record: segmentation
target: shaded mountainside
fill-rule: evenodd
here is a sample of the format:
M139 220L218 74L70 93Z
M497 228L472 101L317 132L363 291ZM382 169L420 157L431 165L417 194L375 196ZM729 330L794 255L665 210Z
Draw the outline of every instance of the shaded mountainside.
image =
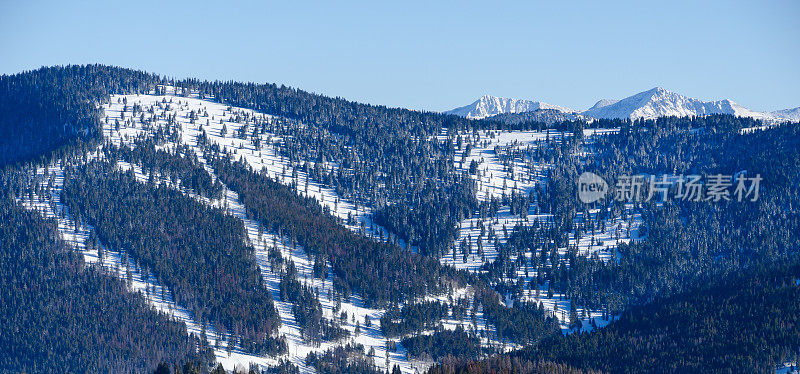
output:
M263 282L254 257L253 248L246 244L246 235L243 222L217 208L212 208L174 189L137 182L132 172L120 172L110 164L98 162L88 164L69 172L62 199L80 222L82 218L94 226L100 240L111 247L122 249L131 254L137 263L152 270L159 282L166 285L175 293L178 304L187 306L202 321L211 323L219 329L239 336L243 347L250 352L277 352L285 349L281 341L273 336L281 323L273 303L272 297Z
M44 160L49 156L66 154L69 148L89 149L101 139L101 127L99 122L100 110L96 104L112 93L130 92L135 93L146 92L162 79L157 76L129 69L97 65L73 66L63 67L49 67L13 75L0 75L0 166L33 160Z
M623 314L618 322L587 336L573 335L515 353L519 357L548 357L580 367L591 367L614 372L681 372L707 370L715 372L764 372L772 370L776 364L795 359L800 351L800 285L800 266L783 264L751 270L748 274L732 276L720 282L633 309Z
M657 373L708 372L770 372L780 363L797 359L800 349L800 285L800 266L780 264L760 268L684 293L664 299L658 299L642 307L638 307L624 313L619 319L603 329L590 333L559 336L532 347L476 363L447 363L429 373L478 373L501 372L488 369L509 361L531 364L541 361L554 362L586 370L598 370L615 373L652 372Z
M0 372L151 372L159 362L181 363L197 358L197 340L189 337L185 326L152 309L140 294L132 294L120 279L85 266L83 259L60 239L53 222L42 219L39 214L22 209L6 199L0 200L0 239L0 332L0 364Z

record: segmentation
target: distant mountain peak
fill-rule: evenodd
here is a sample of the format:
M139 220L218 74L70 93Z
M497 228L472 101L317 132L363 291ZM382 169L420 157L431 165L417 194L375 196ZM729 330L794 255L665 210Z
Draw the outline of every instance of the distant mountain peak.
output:
M575 111L562 107L537 101L498 97L490 95L483 95L476 101L468 105L444 112L448 114L453 114L472 119L480 119L500 114L517 113L529 112L542 109L551 109L566 113L571 113Z
M623 99L601 99L590 108L582 112L551 104L536 101L497 97L490 95L483 95L471 104L445 112L472 119L480 119L503 114L508 115L532 112L540 110L554 110L564 114L570 114L569 118L575 118L577 114L582 118L615 119L651 119L668 116L684 117L689 116L703 116L717 114L727 114L769 121L783 120L800 121L800 108L787 109L771 112L758 112L750 110L729 99L706 101L688 97L666 89L660 86L656 86ZM545 116L550 119L566 117L543 113L538 116L532 115L523 118L534 119Z
M800 121L800 107L795 107L797 108L786 109L770 112L770 114L777 119L781 120L785 120L789 121L796 122Z
M604 107L610 105L614 104L620 100L610 99L601 99L593 106L589 109L596 109Z
M658 86L617 101L602 100L591 108L583 112L584 115L595 118L650 119L667 116L683 117L688 116L699 116L715 114L728 114L763 119L767 119L767 115L749 110L728 99L713 101L704 101L692 98L667 90L662 87Z

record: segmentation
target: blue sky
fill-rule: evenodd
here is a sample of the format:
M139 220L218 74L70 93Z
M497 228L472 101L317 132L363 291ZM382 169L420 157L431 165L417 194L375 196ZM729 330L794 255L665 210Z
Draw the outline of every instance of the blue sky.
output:
M646 1L624 2L592 1L506 2L488 1L433 4L429 1L320 3L298 1L209 3L194 1L0 1L0 73L9 74L48 65L95 62L137 68L170 76L280 83L320 93L371 103L430 110L443 110L470 103L483 94L539 100L583 110L602 98L620 98L657 86L704 100L728 98L754 110L772 110L800 106L800 1Z

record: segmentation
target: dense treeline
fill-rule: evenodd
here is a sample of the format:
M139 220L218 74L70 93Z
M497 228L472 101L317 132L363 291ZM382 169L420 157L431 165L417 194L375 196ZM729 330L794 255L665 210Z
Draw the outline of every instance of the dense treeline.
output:
M450 357L464 359L476 359L480 357L483 351L480 340L473 334L466 331L459 325L455 330L440 330L428 335L419 335L406 338L402 341L403 345L407 350L410 357L426 360L431 360L438 361L445 357Z
M401 308L391 306L381 318L381 331L388 337L395 337L413 334L420 334L426 330L441 330L441 320L447 318L462 320L469 318L472 322L472 328L477 331L482 326L489 331L489 324L495 327L493 336L486 336L502 343L513 342L524 344L533 344L547 338L560 333L556 320L539 305L534 303L517 302L511 307L500 302L500 295L483 280L472 281L475 287L473 298L455 300L448 304L438 301L427 301L406 304ZM487 325L478 326L477 314L480 310ZM451 347L436 347L442 352L452 349L460 349L458 345Z
M110 163L93 162L68 171L62 199L77 222L86 221L94 226L100 241L113 248L122 250L132 255L137 264L151 270L160 283L170 288L176 296L176 302L189 308L201 323L211 323L219 330L241 338L240 344L245 350L273 354L285 350L285 342L272 336L281 322L255 262L253 248L245 244L247 239L242 221L217 208L212 208L171 188L137 182L131 171L122 173Z
M646 305L633 308L623 313L617 321L602 329L589 333L558 336L522 350L476 362L460 360L447 361L433 368L429 373L448 373L531 372L522 368L540 362L553 362L588 371L598 370L615 373L659 372L663 373L704 372L774 372L776 365L797 360L800 355L800 283L800 265L795 263L761 266L673 296L656 299Z
M547 314L540 304L519 302L510 307L500 302L500 295L494 290L487 287L476 289L474 303L482 306L486 321L496 327L496 339L504 342L508 340L522 344L532 344L550 336L560 334L560 330L555 319Z
M318 291L300 283L296 267L291 260L286 266L280 268L280 281L279 288L281 300L293 303L292 310L295 320L302 330L303 338L317 346L324 340L333 341L349 336L349 332L334 322L323 317L323 310L319 298ZM273 251L270 259L277 257L283 262L279 251ZM273 271L279 270L273 266Z
M184 325L152 309L139 294L132 293L122 281L93 267L87 267L82 258L60 239L54 222L43 219L39 214L25 210L3 197L0 201L0 270L0 332L0 363L2 372L144 372L153 370L159 362L181 363L190 360L207 360L208 352L201 354L196 350L201 345L196 337L188 335Z
M199 195L213 199L221 199L222 191L222 185L218 180L214 180L199 161L194 151L188 145L178 145L175 150L163 149L157 149L155 141L151 138L137 140L132 147L107 145L103 148L105 153L110 159L120 159L141 166L143 172L153 179L152 184L158 178L168 179L174 184L180 182L181 186Z
M800 176L800 127L789 125L742 134L740 129L759 125L754 120L727 116L716 116L697 119L663 119L639 123L639 127L623 127L618 135L602 137L593 146L595 150L579 167L580 161L567 161L562 169L570 172L554 173L552 183L554 190L574 190L576 177L584 170L593 171L614 182L620 175L647 174L695 174L704 176L707 184L712 175L721 174L730 177L743 170L747 177L761 176L758 201L750 201L753 195L740 201L734 193L738 182L730 179L729 200L716 201L693 201L673 199L665 204L639 203L634 210L642 214L644 240L618 247L619 261L605 263L597 259L568 255L566 259L572 266L560 267L553 272L554 288L565 293L580 305L621 310L627 303L641 303L661 294L678 292L694 285L765 262L781 259L798 261L797 248L800 244L800 218L793 209L800 204L800 190L796 182ZM574 235L601 229L605 224L604 219L615 216L629 219L631 212L610 200L600 204L607 212L573 226ZM588 216L585 212L588 207L575 200L576 193L564 193L551 195L567 216ZM672 196L677 192L673 185Z
M208 95L229 105L250 108L269 114L295 119L305 123L330 129L353 136L378 131L389 131L395 133L408 133L417 137L438 133L442 127L453 128L472 128L481 126L483 122L452 115L444 115L437 113L358 103L341 98L332 98L281 85L231 82L209 82L194 80L187 80L177 84L198 89L201 94Z
M538 362L514 357L512 359L504 355L493 358L477 361L462 359L457 359L445 358L442 363L436 365L429 369L428 374L542 374L579 374L584 373L591 374L600 372L593 370L581 370L566 365L543 361Z
M211 82L187 81L180 84L197 89L201 95L229 105L247 108L297 121L303 124L283 127L276 134L286 139L281 150L293 163L304 164L312 177L333 187L340 196L377 209L376 221L420 248L423 253L438 257L445 253L456 236L456 224L477 207L472 180L456 172L453 164L454 154L465 150L455 147L455 137L440 141L437 137L445 128L452 131L496 126L500 123L470 120L456 116L363 104L314 94L300 90L272 84L247 84L232 82ZM337 164L337 169L327 165L331 162Z
M796 263L755 267L741 274L731 276L713 284L702 286L674 296L658 299L641 307L637 307L623 313L619 320L604 328L590 334L574 334L547 341L542 344L513 353L515 357L539 360L552 360L583 368L592 368L613 372L772 372L777 364L798 359L800 350L800 265Z
M51 156L61 157L71 152L92 149L99 141L102 134L99 120L102 113L97 104L107 99L109 93L145 93L162 79L157 76L134 70L100 65L48 67L13 75L0 75L0 167L10 164L32 160L44 161Z
M381 332L387 337L396 337L411 333L420 333L427 329L435 328L441 319L448 317L448 305L439 301L423 301L418 303L408 303L399 308L395 305L388 309L380 319Z
M273 367L270 367L265 370L265 373L270 374L300 374L300 369L289 360L280 359L278 365Z
M231 162L229 156L210 156L210 162L223 183L238 193L249 214L266 228L301 244L311 257L322 256L332 263L335 290L346 297L357 290L365 299L368 305L385 304L391 302L398 302L429 293L442 293L449 287L463 284L463 275L453 270L443 268L435 259L415 254L388 243L374 241L348 230L332 216L324 211L316 200L298 195L295 190L280 183L265 175L251 171L248 165L241 162Z
M446 254L458 236L457 226L460 221L469 216L477 209L478 204L475 198L475 191L474 184L467 176L463 179L449 188L442 188L435 182L431 180L421 183L419 189L415 191L406 199L402 199L393 204L385 206L375 212L374 217L375 222L400 235L412 244L418 246L424 254L437 258Z
M315 369L318 374L382 374L383 372L376 367L374 363L374 356L364 352L364 345L354 343L343 346L337 346L324 352L318 353L313 352L309 353L306 359L306 364Z
M217 364L212 370L212 366L204 364L201 362L194 361L190 362L187 362L182 365L175 365L171 371L169 363L164 362L160 363L153 372L155 374L202 374L206 373L215 374L227 374L224 368L221 364ZM251 364L247 374L258 374L258 367Z

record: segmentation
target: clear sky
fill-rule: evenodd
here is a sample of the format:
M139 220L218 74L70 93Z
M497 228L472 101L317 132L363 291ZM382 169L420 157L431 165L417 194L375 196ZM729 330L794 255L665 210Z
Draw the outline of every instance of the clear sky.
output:
M539 100L576 109L586 109L600 98L621 98L657 86L704 100L729 98L753 110L773 110L800 106L800 1L564 1L464 2L400 1L393 4L382 1L325 4L300 1L263 2L141 1L24 1L0 0L0 73L9 74L48 65L95 62L137 68L169 76L279 83L329 95L378 104L439 111L470 103L483 94Z

